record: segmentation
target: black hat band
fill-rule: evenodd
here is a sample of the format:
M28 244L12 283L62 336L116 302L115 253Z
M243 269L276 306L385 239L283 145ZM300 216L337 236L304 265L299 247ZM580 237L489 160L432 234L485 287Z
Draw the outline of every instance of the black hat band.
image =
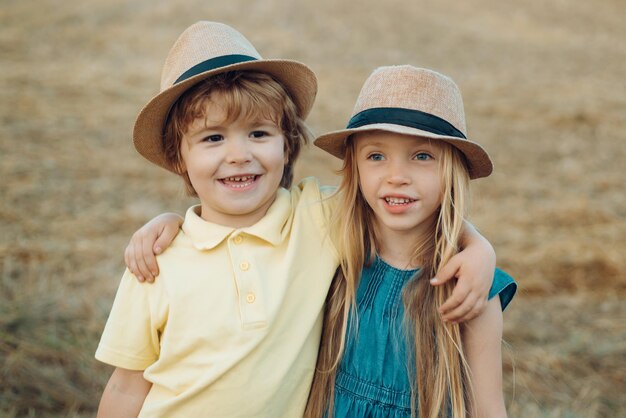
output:
M380 124L392 124L406 126L440 135L449 136L467 139L465 135L451 124L445 120L437 116L424 112L418 110L402 108L371 108L358 113L350 119L346 129L352 129L367 125Z
M201 73L230 65L251 61L259 60L257 58L245 55L234 54L230 55L226 55L213 58L207 60L195 65L185 72L173 83L174 85Z

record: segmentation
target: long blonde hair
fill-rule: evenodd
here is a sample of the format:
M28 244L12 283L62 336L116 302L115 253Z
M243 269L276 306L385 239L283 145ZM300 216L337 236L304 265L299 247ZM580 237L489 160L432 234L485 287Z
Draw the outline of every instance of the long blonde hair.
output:
M429 279L457 252L469 195L469 176L463 155L452 146L442 142L443 150L439 168L442 182L441 204L430 235L421 242L415 244L414 259L421 262L420 272L407 283L403 292L406 334L414 340L414 348L407 351L415 356L415 370L411 380L411 406L412 416L435 418L446 415L449 410L455 418L472 415L473 407L469 368L465 359L459 325L444 324L436 309L451 295L454 283L434 287L429 284ZM316 369L305 415L311 418L323 417L326 412L332 417L336 371L345 347L349 313L356 310L356 291L363 265L369 260L374 260L378 245L373 225L373 213L359 189L359 174L354 153L354 141L348 141L342 171L342 182L337 192L340 210L333 217L333 237L341 256L341 264L332 283L326 300L324 322Z

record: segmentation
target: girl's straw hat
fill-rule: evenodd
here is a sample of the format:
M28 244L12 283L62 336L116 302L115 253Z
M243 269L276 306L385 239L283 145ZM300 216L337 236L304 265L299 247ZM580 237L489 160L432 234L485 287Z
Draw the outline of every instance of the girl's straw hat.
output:
M177 40L169 52L162 71L160 93L150 100L140 113L135 123L133 137L135 146L139 153L152 162L173 172L173 168L166 163L162 147L162 139L165 122L171 107L184 92L200 81L220 73L238 70L249 70L261 72L271 75L285 87L296 105L300 117L306 118L313 104L317 91L317 81L314 73L305 65L296 61L281 59L263 59L250 42L241 34L234 29L224 24L212 22L200 21L186 29Z
M487 153L480 145L467 139L463 103L459 88L450 78L433 71L406 65L382 67L376 69L365 82L357 100L352 116L346 129L322 135L315 140L315 145L337 157L343 158L347 140L351 134L377 130L445 141L460 150L467 159L470 178L487 177L492 171L493 165Z

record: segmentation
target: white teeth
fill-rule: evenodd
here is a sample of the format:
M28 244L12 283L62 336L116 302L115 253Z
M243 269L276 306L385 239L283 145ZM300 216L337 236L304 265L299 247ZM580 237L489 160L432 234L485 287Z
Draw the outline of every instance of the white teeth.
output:
M242 177L229 177L224 179L225 181L244 182L251 180L255 177L253 176L246 176Z
M386 202L391 205L395 205L406 204L412 202L412 199L404 198L389 197L385 197Z
M223 182L227 183L229 187L234 188L243 188L251 185L256 177L254 174L249 176L245 176L227 177L222 179Z

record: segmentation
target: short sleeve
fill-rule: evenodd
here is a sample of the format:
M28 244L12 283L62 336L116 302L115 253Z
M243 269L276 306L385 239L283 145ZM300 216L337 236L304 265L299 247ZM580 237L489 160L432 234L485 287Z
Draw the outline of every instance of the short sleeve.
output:
M491 288L490 289L488 298L491 299L497 295L499 295L502 309L504 311L515 295L517 288L517 284L513 278L509 274L498 268L496 268Z
M337 208L338 202L336 193L337 188L333 186L321 186L316 178L312 177L307 177L291 188L292 199L298 200L293 204L296 209L298 217L302 219L308 217L318 226L317 230L323 238L330 238L329 231L332 215ZM337 252L333 242L329 241L335 252Z
M292 187L292 194L296 194L303 204L309 207L319 207L323 213L327 216L336 209L338 201L335 195L338 187L332 186L326 186L320 185L318 179L312 177L308 177L303 179L296 185Z
M95 356L98 360L111 365L131 370L144 370L158 359L160 350L159 335L165 324L165 311L159 308L159 304L163 303L163 291L158 279L154 284L140 283L130 271L126 270L122 278L110 313L98 347Z

